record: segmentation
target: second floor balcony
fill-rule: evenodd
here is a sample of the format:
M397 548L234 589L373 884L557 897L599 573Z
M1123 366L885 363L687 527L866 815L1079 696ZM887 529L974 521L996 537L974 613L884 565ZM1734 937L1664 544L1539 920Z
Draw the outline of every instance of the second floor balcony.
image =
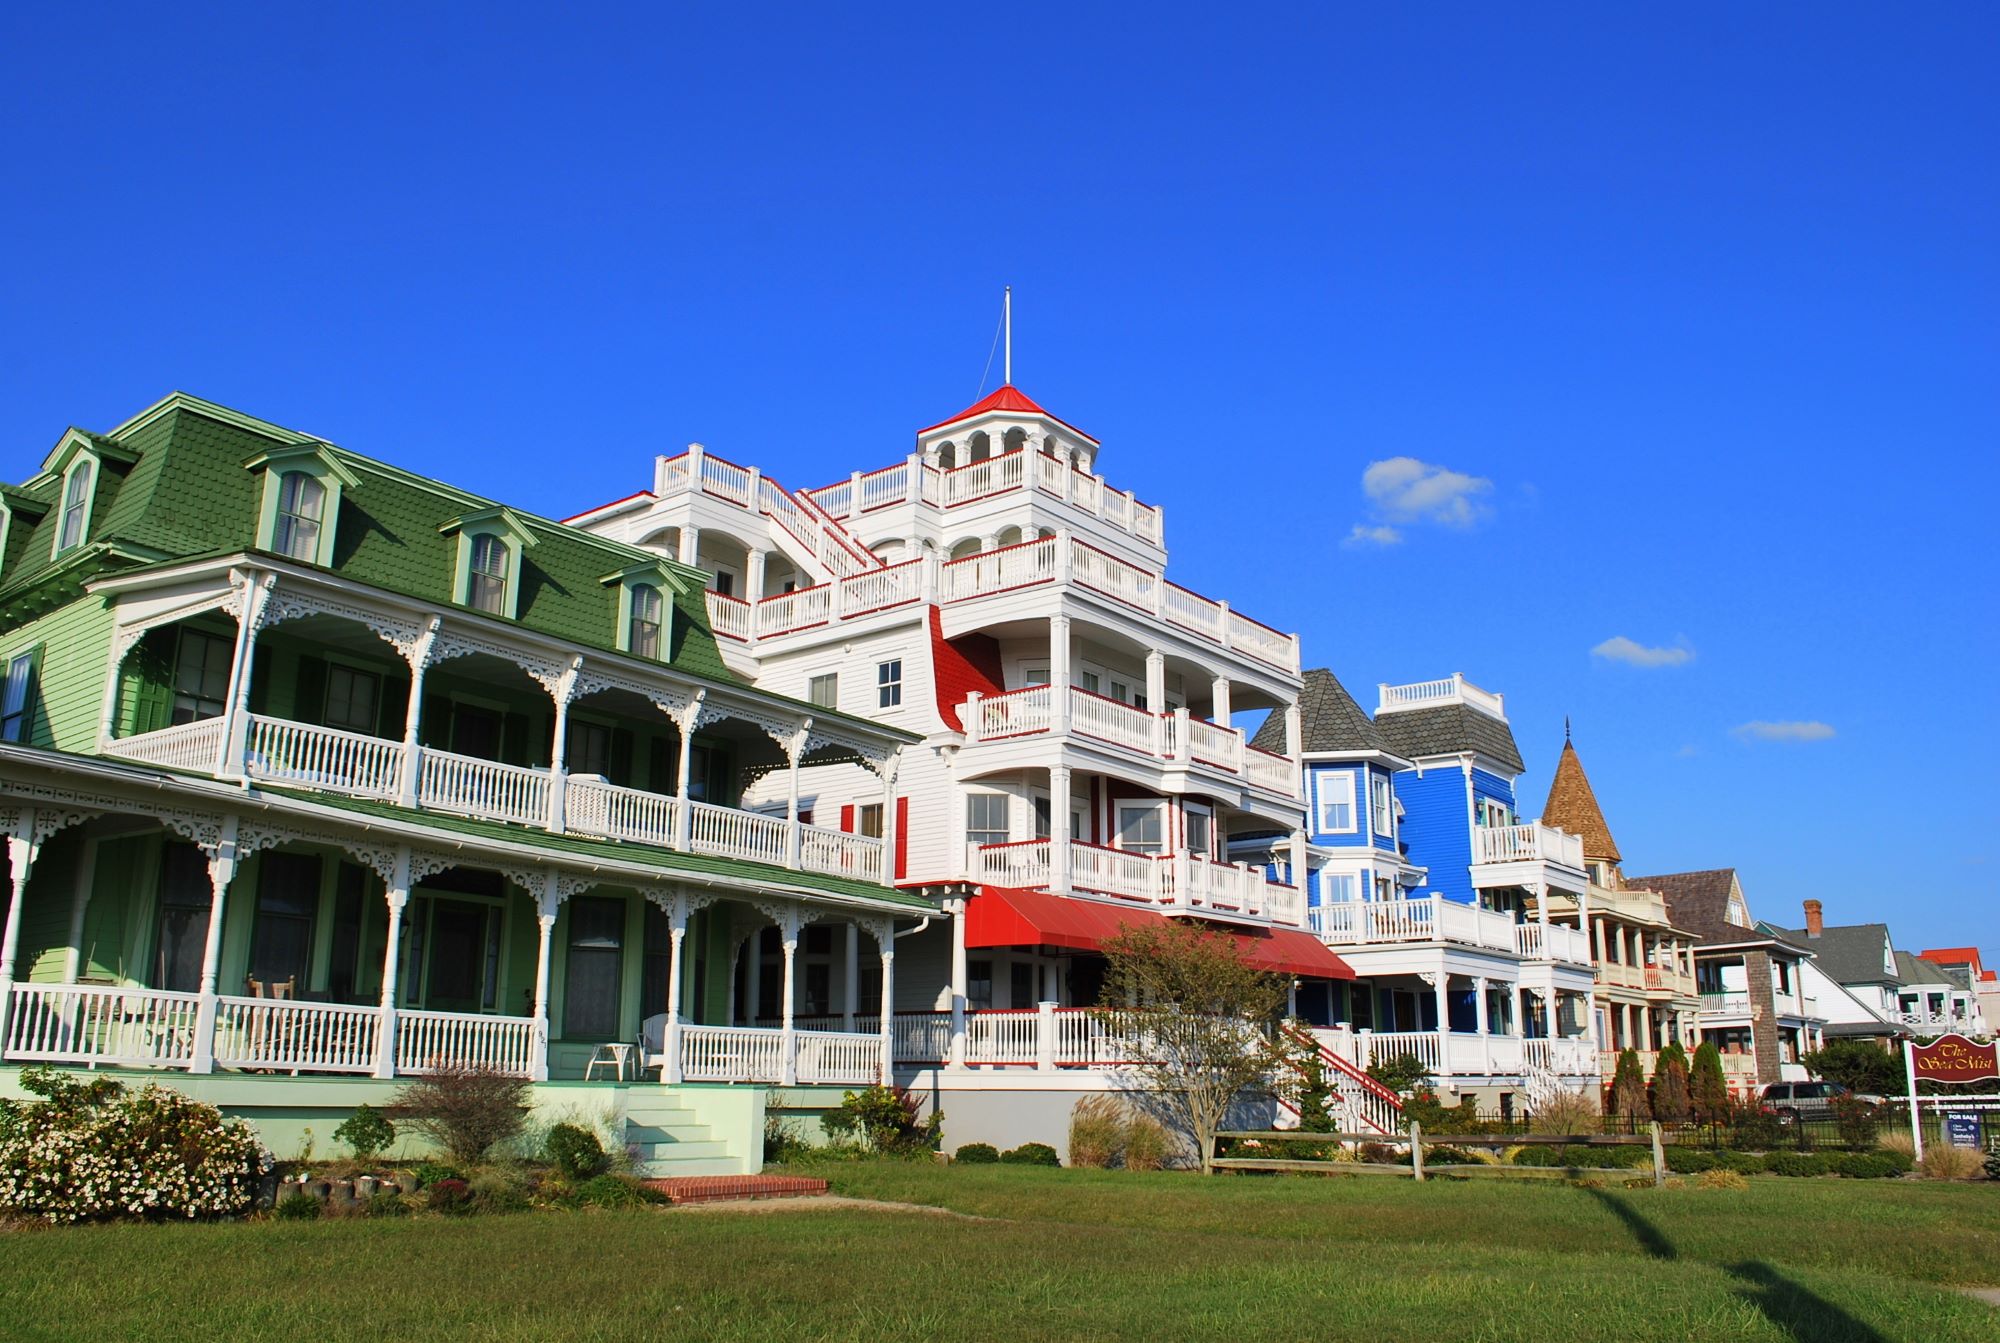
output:
M1219 919L1299 926L1304 914L1303 896L1297 887L1270 880L1261 869L1243 864L1222 864L1202 854L1135 852L1075 841L1060 849L1048 838L969 847L967 858L967 879L1002 888L1060 889L1139 902L1162 913L1200 915Z
M1434 896L1411 899L1363 900L1318 905L1308 911L1311 929L1332 947L1356 947L1420 943L1450 944L1505 954L1512 957L1588 965L1591 959L1588 939L1578 930L1561 925L1517 922L1510 915Z

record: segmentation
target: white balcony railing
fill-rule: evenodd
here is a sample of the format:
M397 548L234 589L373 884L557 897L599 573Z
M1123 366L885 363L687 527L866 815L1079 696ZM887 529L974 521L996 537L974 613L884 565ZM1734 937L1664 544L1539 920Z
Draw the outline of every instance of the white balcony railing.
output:
M396 1013L397 1072L419 1075L449 1067L482 1067L514 1076L530 1077L545 1047L537 1020L530 1018L406 1009Z
M1157 544L1163 533L1161 511L1109 486L1103 478L1082 471L1044 452L1020 450L940 471L918 459L858 476L860 491L855 490L856 478L803 493L835 518L845 520L860 512L898 505L917 505L948 510L1015 492L1031 490L1056 499L1141 540Z
M1298 888L1269 880L1260 868L1222 864L1196 854L1145 854L1074 841L1068 845L1068 882L1071 890L1137 901L1169 912L1186 911L1250 918L1298 927L1303 918L1303 897ZM1052 884L1052 842L1043 839L972 847L968 855L969 878L996 887L1043 888Z
M394 798L400 792L405 756L403 743L351 732L254 714L250 715L244 769L249 778L379 798Z
M1750 995L1746 992L1702 992L1700 996L1700 1009L1702 1013L1724 1016L1748 1015L1750 1011Z
M224 996L219 998L214 1059L219 1066L299 1072L366 1073L376 1068L381 1014L378 1007Z
M1508 915L1433 896L1413 899L1347 901L1316 906L1308 911L1310 927L1331 945L1366 945L1423 942L1452 943L1520 955L1517 929L1521 927Z
M169 768L212 773L221 754L224 720L217 717L198 720L108 742L104 748L107 753L125 759Z
M423 808L526 824L543 824L549 815L550 772L546 769L534 769L428 749L422 752L419 799Z
M1578 930L1561 925L1524 922L1515 925L1516 950L1524 959L1558 961L1581 965L1591 965L1592 958L1589 940Z
M1502 696L1482 689L1467 681L1463 675L1455 673L1451 678L1397 686L1379 685L1378 712L1435 707L1457 703L1478 708L1504 720L1504 700Z
M193 1061L200 999L197 994L93 985L16 983L12 987L4 1041L0 1041L0 1057L13 1060L156 1067L186 1067Z
M1495 864L1528 861L1542 861L1581 871L1584 863L1581 837L1536 822L1499 827L1481 826L1474 829L1475 846L1472 860L1477 864Z
M1196 765L1239 776L1252 787L1286 798L1297 797L1298 775L1290 758L1248 747L1243 731L1192 717L1183 709L1159 714L1071 685L1060 699L1052 686L1035 685L990 696L975 694L962 703L959 714L968 747L1032 735L1057 733L1116 748L1163 763L1184 767Z

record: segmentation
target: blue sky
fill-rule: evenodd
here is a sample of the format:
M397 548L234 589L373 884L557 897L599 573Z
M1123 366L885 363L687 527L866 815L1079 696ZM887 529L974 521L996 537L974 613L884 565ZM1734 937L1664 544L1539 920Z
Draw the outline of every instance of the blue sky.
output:
M1980 941L1997 960L1994 445L2000 425L2000 96L1990 72L2000 15L1991 5L1623 7L1480 6L961 11L665 8L559 24L514 5L397 16L75 7L12 6L0 21L0 417L7 479L26 477L68 423L102 429L178 387L556 515L643 487L651 455L695 439L800 484L887 462L979 390L1003 283L1017 287L1016 383L1104 441L1104 474L1165 507L1177 578L1288 629L1355 689L1460 671L1507 696L1538 810L1566 715L1633 871L1737 865L1759 914L1795 923L1801 898L1823 897L1831 921L1890 918L1901 946Z

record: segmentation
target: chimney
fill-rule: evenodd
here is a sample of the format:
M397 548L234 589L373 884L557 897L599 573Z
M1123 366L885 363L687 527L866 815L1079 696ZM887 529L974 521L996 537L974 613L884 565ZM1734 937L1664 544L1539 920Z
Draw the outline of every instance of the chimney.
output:
M1812 938L1821 937L1823 930L1822 902L1816 899L1808 899L1803 902L1805 915L1807 935Z

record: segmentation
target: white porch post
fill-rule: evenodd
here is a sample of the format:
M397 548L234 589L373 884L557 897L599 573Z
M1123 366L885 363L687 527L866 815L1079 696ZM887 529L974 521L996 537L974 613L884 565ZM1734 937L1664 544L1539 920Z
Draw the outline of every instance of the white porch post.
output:
M1520 1037L1526 1037L1525 1020L1523 1005L1523 990L1520 981L1516 980L1509 983L1510 1001L1511 1008L1508 1033Z
M569 709L583 660L581 655L574 657L551 693L554 704L554 716L549 773L550 778L547 811L547 825L550 830L559 833L565 830L566 800L566 743Z
M1475 977L1472 981L1475 999L1475 1031L1482 1036L1490 1034L1488 995L1491 980Z
M676 794L677 799L675 848L686 852L691 846L692 814L690 802L690 782L693 734L700 721L706 689L696 691L683 713L676 720L679 733L679 743Z
M859 1005L859 993L858 972L860 931L858 925L850 922L846 925L844 948L842 1030L853 1032Z
M950 1027L950 1039L947 1064L952 1069L964 1069L966 1053L966 1017L969 974L966 937L967 899L961 898L951 907L952 925Z
M391 1078L396 1074L397 992L400 969L400 947L403 915L409 899L411 856L406 846L398 851L385 894L388 910L387 933L384 954L378 1035L378 1049L375 1075L379 1078Z
M218 1009L218 978L227 889L235 874L238 862L236 848L237 818L230 814L223 819L219 843L207 863L211 886L211 902L204 943L191 1072L208 1073L214 1070L214 1039Z
M687 524L680 529L678 552L678 558L681 563L698 567L700 527ZM701 488L700 455L690 451L690 488L698 492Z
M538 944L534 989L534 1005L535 1031L539 1049L531 1064L531 1078L537 1082L549 1079L548 1052L550 1007L549 1000L552 954L552 936L559 908L555 874L551 872L547 876L537 907Z
M33 837L35 814L32 808L23 808L17 827L6 837L10 870L10 896L4 926L0 931L0 1047L4 1047L12 994L26 886L40 847Z
M676 895L670 915L670 949L667 1020L661 1037L665 1061L662 1073L662 1083L677 1084L684 1078L681 1050L681 1006L684 979L683 958L688 915L687 900L684 895Z
M1156 649L1148 652L1145 659L1147 711L1156 716L1164 714L1166 702L1165 658L1163 652Z
M399 790L401 806L415 807L420 799L422 765L419 735L425 676L441 624L441 618L432 617L409 655L411 675L403 742L403 767Z
M1543 997L1547 1036L1552 1041L1560 1037L1559 1021L1560 999L1559 991L1554 988L1552 984L1549 990Z
M1071 770L1067 765L1057 764L1049 766L1050 816L1049 889L1056 894L1068 894L1071 888L1071 837L1070 832Z
M768 553L761 548L752 548L748 553L746 567L745 599L753 604L761 600L765 594Z
M1434 989L1437 1026L1441 1041L1441 1051L1444 1047L1443 1040L1450 1032L1448 1001L1448 989L1449 973L1441 969L1437 974ZM1448 1059L1445 1065L1448 1071Z
M897 816L895 786L900 760L900 748L888 757L881 772L882 794L882 822L881 826L882 866L880 880L883 885L893 885L901 875L896 866L896 855L900 829Z
M881 989L881 1063L882 1085L889 1085L893 1082L894 1056L894 977L893 920L885 919L880 923Z
M213 773L223 777L241 777L245 761L250 673L256 635L275 575L251 569L242 576L237 630L224 705L224 723Z
M787 806L786 867L796 871L800 867L802 834L799 816L799 777L800 763L813 720L807 717L786 744L788 787Z
M798 945L800 919L798 909L790 909L780 924L782 961L781 1027L782 1081L786 1086L797 1085L797 1041L795 1025L795 958Z
M1230 680L1225 676L1217 676L1212 679L1210 720L1218 726L1229 727L1232 714Z
M1052 734L1059 737L1067 734L1070 716L1071 648L1071 621L1067 615L1054 615L1049 620L1049 644L1050 664L1049 685ZM1062 553L1068 553L1064 543Z

